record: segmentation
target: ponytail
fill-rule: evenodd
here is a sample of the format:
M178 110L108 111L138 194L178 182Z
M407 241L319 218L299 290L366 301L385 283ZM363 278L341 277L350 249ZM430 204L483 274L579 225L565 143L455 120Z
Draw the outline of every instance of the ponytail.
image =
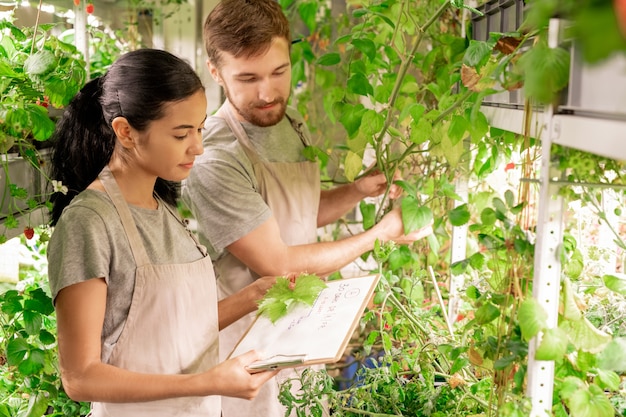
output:
M66 195L58 192L52 194L51 201L53 205L50 224L55 225L64 209L76 195L88 187L97 177L100 172L110 160L115 146L116 139L115 134L104 117L102 108L100 103L102 78L97 78L88 82L73 99L65 110L62 118L57 124L55 132L52 138L53 144L53 150L51 158L51 178L62 182L68 189Z

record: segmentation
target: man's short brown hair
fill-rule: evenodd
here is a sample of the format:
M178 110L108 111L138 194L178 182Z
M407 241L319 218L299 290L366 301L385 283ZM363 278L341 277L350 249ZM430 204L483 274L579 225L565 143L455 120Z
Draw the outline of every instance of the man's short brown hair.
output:
M221 62L221 52L227 52L237 58L242 57L253 57L265 53L269 48L273 39L277 37L285 38L290 44L291 40L289 23L281 7L276 0L221 0L209 14L204 22L203 36L209 61L219 69Z

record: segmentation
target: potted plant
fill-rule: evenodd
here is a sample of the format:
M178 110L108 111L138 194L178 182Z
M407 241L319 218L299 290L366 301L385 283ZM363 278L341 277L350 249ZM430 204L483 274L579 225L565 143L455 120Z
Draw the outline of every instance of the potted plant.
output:
M55 191L50 187L45 168L46 142L54 131L56 118L64 107L86 82L86 64L78 50L72 45L63 42L49 33L55 25L44 25L20 29L7 19L0 23L0 120L0 161L2 168L0 179L0 215L3 219L0 234L0 243L6 240L7 231L20 227L19 216L30 213L45 204L49 192L62 190L62 185L55 183ZM31 223L26 215L25 232L30 235L35 225L46 223L44 218L38 218Z

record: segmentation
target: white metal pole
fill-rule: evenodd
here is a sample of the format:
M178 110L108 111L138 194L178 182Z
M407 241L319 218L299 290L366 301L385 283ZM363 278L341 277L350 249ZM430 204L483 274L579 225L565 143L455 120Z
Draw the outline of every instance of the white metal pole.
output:
M533 289L533 296L545 310L547 314L547 328L555 328L558 324L558 314L561 267L559 256L559 248L562 243L563 231L563 199L558 194L558 186L551 183L553 172L550 159L552 139L558 132L558 125L555 121L553 115L554 110L552 106L546 109L547 133L542 139L542 162L540 174L540 192L538 204L537 235L535 250ZM554 361L540 361L533 358L541 340L541 333L529 342L527 394L532 404L531 417L551 416L554 379ZM559 41L560 23L558 19L551 19L549 26L549 46L553 48L558 47Z

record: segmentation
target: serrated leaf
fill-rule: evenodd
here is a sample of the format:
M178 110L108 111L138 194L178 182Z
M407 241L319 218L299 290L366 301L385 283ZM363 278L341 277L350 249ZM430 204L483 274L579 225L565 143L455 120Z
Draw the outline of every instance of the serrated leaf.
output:
M402 218L404 226L404 233L408 234L421 228L426 226L432 222L433 218L433 214L429 207L424 206L420 206L416 199L411 196L408 196L403 199L401 204L402 210Z
M541 341L535 353L535 359L542 361L554 361L563 357L566 353L569 341L566 333L562 329L558 328L550 328L543 331Z
M467 204L463 204L449 211L448 215L450 222L453 226L461 226L467 223L470 218L470 214L468 210Z
M292 289L291 281L284 277L278 277L275 284L270 288L262 299L258 301L258 314L269 319L273 323L283 317L292 309L297 305L302 303L311 305L319 295L320 291L327 286L320 278L314 275L303 274L297 277Z
M518 311L518 319L523 338L527 341L538 334L542 330L546 328L547 314L537 300L530 298L524 300L521 304Z
M33 375L39 373L43 368L45 364L45 357L44 352L40 349L32 349L29 353L27 357L18 365L18 369L22 374L27 375Z
M550 103L558 92L567 85L569 78L570 56L569 52L562 48L549 48L545 42L540 42L531 48L519 59L518 63L523 70L525 79L524 84L524 92L526 97L532 98L536 99L539 103L545 104Z
M607 396L602 389L594 385L592 385L586 388L582 388L573 393L573 394L569 400L570 414L573 417L614 417L614 410Z
M597 353L604 349L611 340L611 336L595 328L585 317L580 320L575 321L565 320L558 326L567 333L571 343L578 349L592 353Z
M22 337L18 337L9 341L7 345L7 364L15 366L22 362L27 353L29 349L29 346L26 340Z
M602 369L615 371L618 372L626 372L626 338L614 338L597 356L597 366Z
M620 376L616 372L599 369L596 369L597 375L600 385L609 389L615 391L619 390L620 382Z
M626 275L624 274L614 273L616 274L608 274L603 276L603 281L605 286L611 290L626 297Z
M327 287L327 286L322 279L315 275L309 274L305 274L299 276L296 280L293 291L294 299L299 302L302 302L309 305L312 305L319 295L322 290Z
M565 278L563 280L562 298L563 296L563 317L567 320L576 321L582 319L582 314L575 300L575 295L573 290L569 279Z

